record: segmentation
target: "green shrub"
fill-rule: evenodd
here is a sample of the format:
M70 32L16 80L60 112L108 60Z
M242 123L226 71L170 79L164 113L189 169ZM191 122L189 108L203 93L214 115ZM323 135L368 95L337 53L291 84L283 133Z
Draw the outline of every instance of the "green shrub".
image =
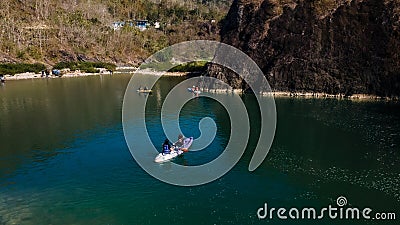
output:
M40 73L41 71L46 69L46 66L42 64L38 63L33 64L21 63L8 63L4 64L0 64L0 75L5 75L9 74L10 75L14 75L20 73L32 72L36 73Z
M92 62L94 63L91 63L94 68L104 68L108 70L112 71L116 70L116 65L112 63L96 62Z
M171 62L168 61L164 62L154 62L146 63L141 65L141 69L145 69L149 68L157 71L161 71L176 72L195 72L204 71L206 68L207 61L196 61L182 64L175 66L171 63Z
M191 62L184 64L183 64L176 66L168 71L173 72L195 72L204 71L206 68L207 61L193 61L195 62Z

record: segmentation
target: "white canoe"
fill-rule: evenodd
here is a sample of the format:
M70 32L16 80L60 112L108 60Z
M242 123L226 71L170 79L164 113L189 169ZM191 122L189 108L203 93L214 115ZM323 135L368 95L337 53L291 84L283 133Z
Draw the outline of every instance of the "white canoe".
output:
M175 151L171 151L169 154L159 153L156 157L154 161L157 163L160 163L165 162L171 160L184 153L182 150L173 150Z
M193 141L193 137L189 137L191 138L185 138L183 142L183 146L180 148L175 148L175 150L170 152L169 154L159 153L156 157L154 161L157 163L160 163L172 160L173 159L180 155L182 155L185 151L183 150L187 150L191 146Z
M137 92L140 93L150 93L153 91L151 90L146 90L138 89Z
M195 90L192 88L188 88L188 91L195 94L199 94L202 92L199 90Z

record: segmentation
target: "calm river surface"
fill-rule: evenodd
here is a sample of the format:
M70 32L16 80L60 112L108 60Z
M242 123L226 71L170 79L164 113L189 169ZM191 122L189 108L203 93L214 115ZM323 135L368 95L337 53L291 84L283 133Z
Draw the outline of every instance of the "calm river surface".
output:
M375 212L396 212L397 220L381 222L377 224L399 224L400 214L400 104L380 102L358 102L330 99L302 99L276 98L276 105L278 118L276 136L271 150L263 164L252 173L247 170L257 140L259 129L259 119L255 97L248 95L241 96L251 116L251 138L245 154L236 166L223 177L211 183L195 187L178 187L158 181L141 169L132 157L124 139L121 121L122 100L130 75L105 75L79 78L40 80L10 81L0 87L0 224L308 224L317 222L323 224L376 224L377 221L355 220L332 220L328 218L319 221L299 220L259 220L255 212L267 202L269 207L313 207L320 209L329 205L336 206L336 200L340 195L347 198L348 206L364 208L369 206ZM198 98L186 104L181 114L181 128L187 136L199 137L198 122L205 116L213 118L218 128L217 136L207 151L189 152L174 162L181 164L199 164L217 157L229 141L230 122L226 112L220 104L208 98ZM160 122L161 103L171 87L180 82L181 78L163 78L156 86L157 94L150 95L146 112L146 125L156 146L165 139Z

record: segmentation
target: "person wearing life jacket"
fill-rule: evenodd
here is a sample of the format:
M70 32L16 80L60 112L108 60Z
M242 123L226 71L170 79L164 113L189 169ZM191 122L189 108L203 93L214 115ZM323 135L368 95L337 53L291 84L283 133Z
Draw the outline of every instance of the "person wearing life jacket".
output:
M162 153L165 154L170 154L171 152L171 147L170 143L168 139L165 139L165 140L162 146L163 150L162 148Z

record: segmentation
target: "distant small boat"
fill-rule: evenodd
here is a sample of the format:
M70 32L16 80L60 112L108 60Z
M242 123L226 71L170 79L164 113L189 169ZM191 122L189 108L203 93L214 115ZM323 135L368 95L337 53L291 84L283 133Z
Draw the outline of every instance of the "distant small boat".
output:
M196 90L193 88L188 88L188 91L195 94L199 94L202 92L200 90Z
M140 93L150 93L153 91L151 90L138 89L137 92Z

